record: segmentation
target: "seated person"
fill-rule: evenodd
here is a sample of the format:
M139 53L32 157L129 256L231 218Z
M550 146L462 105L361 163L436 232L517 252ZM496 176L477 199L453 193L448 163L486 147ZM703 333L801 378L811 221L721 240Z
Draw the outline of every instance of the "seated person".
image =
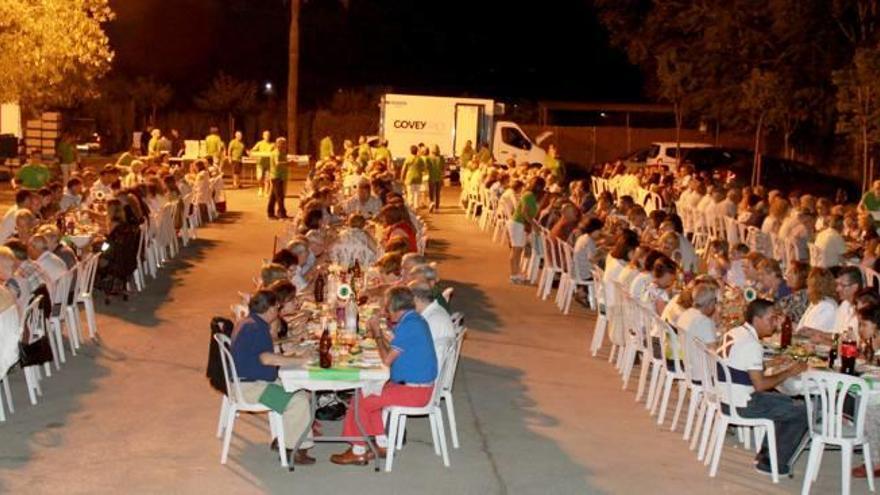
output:
M732 374L732 397L722 397L722 406L733 405L741 417L748 418L761 418L773 420L776 434L776 445L779 475L786 475L791 471L790 463L796 450L807 431L808 425L805 405L787 396L772 391L782 382L805 371L808 365L802 362L792 362L781 371L771 375L765 375L764 367L762 339L772 336L780 325L779 316L772 302L764 299L757 299L748 304L745 324L732 330L733 342L725 357ZM765 473L770 473L770 464L766 437L756 460L756 468Z
M41 226L37 232L46 239L50 251L64 261L67 268L71 269L75 267L78 261L76 254L71 248L60 242L60 232L57 226L51 224Z
M378 316L371 319L366 323L370 333L376 341L379 352L385 364L390 367L390 380L384 386L381 395L361 396L359 403L359 412L349 407L343 423L343 436L359 436L359 431L355 419L357 413L366 434L375 437L378 457L385 457L387 442L382 415L383 409L394 406L413 407L422 407L430 400L439 368L429 324L417 311L412 291L404 286L388 289L385 299L385 310L389 321L396 322L393 339L389 343L379 325ZM365 465L373 459L373 452L361 441L355 441L344 453L331 455L331 462L344 465Z
M348 228L341 230L336 240L329 249L330 259L343 266L352 266L356 260L364 267L372 265L378 257L379 248L376 242L370 234L364 230L366 223L364 216L359 214L354 214L349 217Z
M238 323L232 334L231 352L241 383L241 392L247 402L257 403L268 385L272 383L280 384L278 377L279 366L300 365L305 364L306 358L288 357L275 354L271 331L271 326L278 318L278 302L273 292L266 290L260 290L253 295L248 304L250 315ZM282 415L285 443L292 446L311 425L308 394L302 390L293 394ZM307 439L293 457L293 462L297 464L314 464L315 460L307 452L312 445ZM277 448L277 438L273 443L273 448Z
M280 264L270 263L265 265L261 268L259 280L258 289L264 289L269 287L273 282L284 280L289 280L290 276L287 268Z

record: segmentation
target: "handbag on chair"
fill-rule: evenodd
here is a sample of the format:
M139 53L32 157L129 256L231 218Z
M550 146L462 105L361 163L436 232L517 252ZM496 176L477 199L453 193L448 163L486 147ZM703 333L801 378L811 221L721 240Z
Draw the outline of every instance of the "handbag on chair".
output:
M20 364L22 368L40 365L53 361L52 351L48 336L44 335L33 342L27 344L23 343L19 343L19 348Z

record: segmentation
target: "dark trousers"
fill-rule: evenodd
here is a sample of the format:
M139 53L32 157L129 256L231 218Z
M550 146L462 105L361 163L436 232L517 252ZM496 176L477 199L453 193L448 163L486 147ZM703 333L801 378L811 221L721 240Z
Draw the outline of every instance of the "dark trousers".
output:
M276 202L277 204L277 217L287 217L284 201L286 193L286 179L271 179L271 191L269 197L267 211L268 216L272 217L276 216Z
M434 204L435 208L440 208L440 191L441 193L442 182L429 182L429 197L430 203Z
M808 422L805 404L782 394L769 392L754 392L746 407L737 409L738 414L745 418L763 418L773 420L776 434L777 458L781 469L789 465L795 452L808 429ZM758 457L759 462L769 467L770 464L766 437Z

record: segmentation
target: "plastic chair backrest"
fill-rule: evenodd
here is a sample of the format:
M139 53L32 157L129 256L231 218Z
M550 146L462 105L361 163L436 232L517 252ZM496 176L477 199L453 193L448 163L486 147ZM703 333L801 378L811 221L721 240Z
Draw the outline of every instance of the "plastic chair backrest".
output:
M698 382L702 383L705 379L705 371L703 367L703 357L700 345L705 346L705 344L685 329L679 328L678 335L683 342L684 362L684 372L690 382L694 383Z
M441 385L445 391L451 391L454 383L454 378L456 373L464 338L467 330L465 329L458 333L453 342L448 349L447 354L450 354L446 372L441 383Z
M739 232L738 223L735 218L724 216L723 220L725 228L725 236L728 241L731 245L735 244L739 242Z
M93 290L100 253L94 253L81 260L76 267L77 271L77 296L87 296L91 295Z
M666 358L667 362L671 361L673 366L673 371L677 374L684 374L684 367L682 361L682 349L680 343L679 336L674 327L667 323L658 316L654 315L654 324L659 326L662 330L661 336L662 344L662 348L666 354Z
M838 440L843 439L864 438L865 415L868 400L866 394L870 387L864 379L840 373L821 371L807 371L802 376L811 436L820 435L825 438ZM847 435L844 429L844 415L851 419L855 426L854 435ZM845 405L848 398L854 401L855 407L852 415L845 411ZM819 408L814 412L813 407Z
M20 335L24 335L25 329L29 329L30 333L30 341L33 342L36 338L40 338L46 334L45 329L45 318L44 313L41 307L42 301L42 296L37 296L26 307L22 318L20 322L21 327L21 331Z
M809 257L809 262L811 266L816 267L820 267L825 265L821 250L813 243L809 241L808 245Z
M593 265L591 270L594 283L594 288L597 305L601 305L606 304L605 288L603 281L604 277L604 273L602 269L595 265Z
M573 280L578 281L583 281L586 277L580 274L579 267L574 263L573 256L573 247L567 242L563 241L559 241L558 244L560 248L566 273L568 273Z
M76 266L63 274L59 279L55 281L54 287L52 293L52 299L53 305L59 305L64 306L68 305L70 290L71 285L76 272Z
M231 352L231 338L221 333L215 333L212 337L216 340L220 352L227 392L227 397L233 402L239 404L246 404L240 388L240 382ZM232 390L233 394L228 393Z

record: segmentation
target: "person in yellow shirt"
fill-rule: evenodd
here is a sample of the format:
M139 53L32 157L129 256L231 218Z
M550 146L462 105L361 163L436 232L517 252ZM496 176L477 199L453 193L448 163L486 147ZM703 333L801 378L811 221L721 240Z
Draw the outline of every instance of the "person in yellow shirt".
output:
M287 218L286 208L284 202L286 194L286 185L288 178L289 170L287 158L287 140L280 136L276 141L273 151L270 154L270 166L268 174L271 184L271 191L269 197L267 208L267 214L270 219L280 218L283 219ZM276 204L277 206L277 217L276 214Z
M160 147L161 134L161 130L155 127L151 132L151 137L148 143L147 151L149 156L154 157L159 156L161 152Z
M334 154L334 146L332 138L330 136L326 136L321 139L319 146L319 156L320 160L325 160L333 158Z
M546 170L550 171L560 184L565 180L565 170L564 165L558 157L558 151L555 145L551 144L548 149L547 157L543 167Z
M427 158L427 168L429 183L429 210L432 212L440 207L440 196L444 178L445 160L440 152L439 146L435 144L431 149L429 156Z
M219 134L219 129L216 127L211 127L208 135L206 136L205 141L206 156L210 165L220 166L222 162L222 158L225 154L225 146L223 141Z
M387 139L382 139L379 146L376 149L374 153L374 159L380 161L384 161L386 166L389 167L391 166L393 161L391 153L388 147L388 143Z
M424 159L420 154L419 146L412 145L410 148L411 155L407 158L403 165L402 174L403 180L407 193L410 206L413 210L417 210L420 206L422 179L425 169L425 163Z
M366 137L360 135L359 139L358 156L358 160L362 165L367 166L369 161L371 157L371 153L370 146L367 142Z
M271 135L270 131L266 130L262 134L262 140L256 143L250 151L251 156L257 157L256 170L256 178L258 185L258 197L269 194L268 173L271 162L271 153L274 149L275 145L271 140Z
M245 145L243 141L243 137L242 132L236 131L233 138L229 143L227 150L227 154L233 169L233 188L241 188L240 177L242 170L242 160L245 150Z

